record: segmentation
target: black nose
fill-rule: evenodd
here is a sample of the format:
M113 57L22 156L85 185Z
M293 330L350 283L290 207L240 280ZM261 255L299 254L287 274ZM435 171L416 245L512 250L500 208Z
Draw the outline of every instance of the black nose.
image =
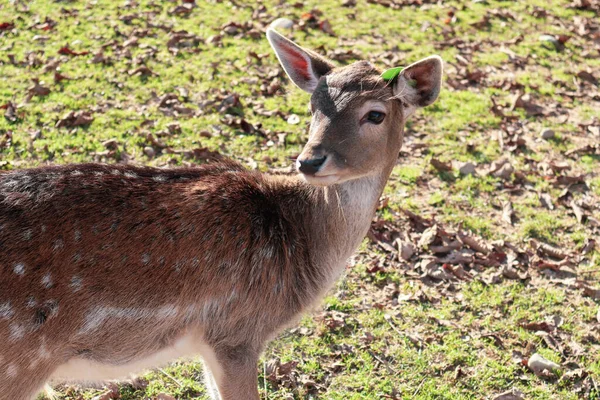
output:
M326 155L322 157L303 160L298 160L299 164L299 168L300 172L308 175L312 175L316 173L325 162L327 157Z

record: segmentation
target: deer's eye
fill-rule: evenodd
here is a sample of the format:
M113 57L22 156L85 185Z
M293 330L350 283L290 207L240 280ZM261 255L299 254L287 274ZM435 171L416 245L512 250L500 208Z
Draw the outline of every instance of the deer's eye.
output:
M366 122L372 123L377 125L382 123L385 117L385 114L381 112L377 111L371 111L367 113L363 119Z

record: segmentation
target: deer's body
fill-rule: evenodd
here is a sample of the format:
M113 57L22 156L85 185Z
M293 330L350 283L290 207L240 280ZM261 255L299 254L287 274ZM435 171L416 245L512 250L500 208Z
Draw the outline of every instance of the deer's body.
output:
M392 89L374 77L380 72L365 64L356 69L343 70L330 79L320 79L313 99L323 118L314 113L312 139L305 148L304 156L332 149L327 164L324 157L310 172L302 171L305 179L268 175L248 171L232 161L190 169L162 169L87 164L33 169L0 174L0 338L0 394L13 400L31 399L45 382L52 379L93 381L116 378L184 356L201 355L211 373L208 377L209 390L215 399L257 399L256 362L266 342L322 297L343 270L346 261L366 234L378 200L395 163L402 139L403 106L399 104L386 111L401 122L377 146L358 155L345 154L361 141L337 149L333 139L318 134L335 129L352 129L352 122L331 123L339 105L352 103L356 98L344 95L366 85L373 95L355 106L360 110L384 95L392 95ZM363 141L376 133L371 127ZM331 172L321 178L318 171Z

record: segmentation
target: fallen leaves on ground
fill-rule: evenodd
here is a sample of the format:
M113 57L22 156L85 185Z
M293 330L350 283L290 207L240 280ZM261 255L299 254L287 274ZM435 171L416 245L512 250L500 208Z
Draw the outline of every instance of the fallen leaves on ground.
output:
M74 127L85 126L90 125L94 120L92 113L88 111L71 111L65 115L57 121L56 126L57 128L66 127L70 128Z

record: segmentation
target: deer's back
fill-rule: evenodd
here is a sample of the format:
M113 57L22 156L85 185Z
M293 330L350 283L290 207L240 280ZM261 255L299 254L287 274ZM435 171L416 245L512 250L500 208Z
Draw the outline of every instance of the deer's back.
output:
M122 358L134 358L139 351L131 348L131 341L147 334L146 341L158 349L191 324L211 324L204 332L215 339L239 327L240 336L263 328L267 332L301 309L312 286L319 280L318 272L311 266L304 221L308 212L308 193L294 185L276 185L234 163L222 163L191 169L159 169L91 164L33 169L0 174L0 336L7 338L4 354L21 341L34 339L63 344L64 352L88 352L91 358L101 359L103 342L123 343ZM125 354L127 346L132 354Z

